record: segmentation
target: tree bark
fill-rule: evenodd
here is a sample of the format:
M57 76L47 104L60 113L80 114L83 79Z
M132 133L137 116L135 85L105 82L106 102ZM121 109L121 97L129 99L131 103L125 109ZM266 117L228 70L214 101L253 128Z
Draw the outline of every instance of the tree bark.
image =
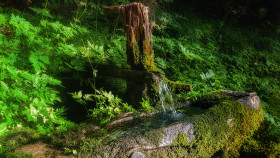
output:
M152 29L155 23L149 21L148 10L149 8L140 3L131 3L133 4L116 6L107 7L103 7L104 12L115 13L120 13L123 19L124 27L127 37L127 43L126 41L127 48L126 52L127 56L127 61L129 65L131 65L132 69L139 70L157 71L157 68L154 62L154 52L152 48L152 39L151 41Z

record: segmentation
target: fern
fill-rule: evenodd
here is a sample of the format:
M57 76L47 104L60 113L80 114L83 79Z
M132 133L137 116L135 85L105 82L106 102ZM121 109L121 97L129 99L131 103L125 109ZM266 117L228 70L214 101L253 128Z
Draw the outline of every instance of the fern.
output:
M30 9L35 12L35 13L49 18L53 18L53 17L49 12L48 10L44 8L44 9L39 8L35 8L29 7L29 9Z
M204 80L210 79L215 76L215 72L214 74L213 70L209 70L208 72L200 74L201 79Z
M8 20L7 15L3 14L0 14L0 26L7 23Z
M72 97L79 103L85 106L86 110L87 108L88 107L86 106L91 107L93 106L88 106L88 102L91 101L95 101L96 105L96 107L88 110L88 117L90 117L93 122L99 123L100 126L103 126L112 119L116 117L119 114L123 112L131 111L135 111L133 108L126 103L123 103L121 99L116 96L114 96L111 92L107 92L102 90L99 90L95 89L96 94L83 94L82 91L71 93Z
M75 57L76 50L71 44L66 44L66 39L72 37L75 32L67 27L60 25L57 27L57 31L61 33L65 39L65 42L56 44L47 37L41 36L47 32L54 31L50 26L51 22L47 21L42 21L39 27L35 26L15 12L9 15L5 15L5 18L2 13L0 18L5 19L2 24L8 25L13 33L8 37L0 34L0 67L1 73L0 90L1 106L0 119L1 133L19 126L34 128L41 132L49 132L58 128L65 129L73 124L62 117L64 109L53 108L55 104L61 100L58 96L58 92L54 90L54 86L61 86L61 81L54 79L50 73L58 70L54 70L57 63L63 66L62 60L69 59ZM56 45L61 45L61 56L67 56L68 58L64 57L58 58L54 55L58 48L53 47ZM54 124L60 125L57 128ZM40 10L32 9L36 11ZM77 62L71 64L77 64Z
M37 36L39 31L41 30L37 27L34 27L28 22L23 18L19 17L20 16L16 16L13 14L12 13L11 18L9 24L10 24L16 28L15 33L16 37L18 37L22 35L23 35L29 38L30 41L33 41L35 36Z

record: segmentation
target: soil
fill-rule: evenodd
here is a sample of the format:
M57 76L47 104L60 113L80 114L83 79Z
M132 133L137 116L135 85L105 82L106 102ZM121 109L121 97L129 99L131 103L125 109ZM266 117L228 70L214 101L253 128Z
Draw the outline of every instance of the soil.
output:
M35 144L29 144L16 149L16 152L24 152L30 154L35 158L75 158L75 156L71 155L63 155L63 152L58 150L52 149L47 147L47 144L40 142L39 142Z

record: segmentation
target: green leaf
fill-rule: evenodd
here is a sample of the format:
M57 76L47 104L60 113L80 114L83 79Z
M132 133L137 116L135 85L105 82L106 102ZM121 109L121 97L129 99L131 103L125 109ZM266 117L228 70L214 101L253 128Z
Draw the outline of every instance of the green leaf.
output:
M29 9L30 9L35 12L35 13L46 17L53 18L53 17L46 8L41 9L43 8L37 8L29 7Z
M5 132L6 130L7 132L8 122L3 122L5 123L0 123L0 135L4 134Z
M101 120L102 121L98 124L101 126L103 126L107 124L110 120L110 118L108 118Z
M7 23L8 20L7 15L3 14L0 14L0 26Z
M47 27L47 23L50 21L47 20L40 20L40 24L44 27Z

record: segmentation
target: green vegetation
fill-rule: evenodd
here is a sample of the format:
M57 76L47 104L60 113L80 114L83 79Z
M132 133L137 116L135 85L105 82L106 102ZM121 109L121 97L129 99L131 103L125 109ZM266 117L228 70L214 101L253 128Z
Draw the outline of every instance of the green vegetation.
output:
M141 105L143 110L146 112L150 112L154 109L153 108L150 104L149 100L144 100L146 99L142 98L142 102L140 102Z
M21 12L14 10L10 11L1 8L1 33L0 37L1 65L1 90L0 94L1 98L1 129L1 133L8 129L15 127L27 127L36 128L41 132L49 132L55 129L55 124L60 125L57 127L63 129L72 124L62 117L63 111L64 111L62 107L54 107L54 104L61 99L57 96L58 92L54 88L61 85L61 81L52 77L57 73L66 69L66 62L63 62L68 58L74 60L75 48L65 41L74 37L72 28L64 26L59 22L49 22L45 19L42 19L33 24L20 16Z
M90 121L102 126L122 112L133 111L135 107L128 105L114 94L96 88L94 84L100 65L107 65L122 68L130 68L126 61L126 41L120 15L106 15L102 10L102 6L110 6L130 3L130 0L108 1L91 0L85 1L67 0L63 1L57 0L38 2L31 7L20 10L11 8L0 7L0 141L0 156L6 156L12 153L16 147L42 139L38 135L42 134L46 136L53 132L66 131L76 125L64 116L66 112L71 106L61 102L61 96L65 95L61 89L68 88L63 86L64 78L78 79L81 85L85 83L94 87L82 94L79 88L66 93L73 93L74 98L82 103L81 108L86 108ZM171 91L182 97L200 101L199 97L213 91L225 89L250 92L255 90L261 98L265 121L262 126L256 134L245 132L247 138L254 136L247 140L242 148L243 152L263 152L268 155L279 156L280 132L280 50L279 25L268 22L255 26L240 23L237 17L227 15L221 18L217 17L208 17L195 11L195 9L184 8L182 13L165 4L178 5L178 1L160 0L154 0L146 3L152 9L151 20L157 22L152 36L156 67L151 67L150 69L159 71L172 81L167 81L171 88ZM34 136L22 139L22 135L17 141L6 141L12 130L20 131L31 130ZM240 147L243 141L236 140L228 144L229 148ZM152 108L148 100L143 100L142 107L149 112ZM232 114L232 109L224 107L228 103L223 103L222 107ZM266 11L264 7L259 14L264 15ZM219 114L222 112L213 110L211 114ZM182 93L184 90L194 90L188 93ZM236 156L238 151L228 154ZM205 126L204 132L208 130L209 126ZM213 120L207 115L211 124ZM182 147L190 145L182 143ZM14 154L9 157L16 157ZM86 72L88 76L83 76Z
M196 136L195 140L189 143L186 135L182 134L178 137L176 142L174 143L175 145L174 150L178 150L178 154L177 157L210 157L216 153L220 153L219 157L239 157L239 150L241 146L246 139L251 137L254 133L261 125L264 119L263 113L262 109L255 110L246 108L243 104L233 101L234 99L229 97L218 94L213 93L200 97L200 100L203 100L209 107L203 107L209 109L203 114L185 118L184 121L188 122L190 121L194 123Z
M102 126L106 125L111 119L116 118L117 115L126 112L135 111L135 109L134 109L126 103L123 103L121 99L116 96L114 96L110 91L109 93L105 91L101 90L95 90L95 94L82 94L82 91L77 92L79 93L74 93L72 94L73 98L77 100L77 102L78 102L85 106L86 110L87 109L88 101L94 101L96 104L96 108L88 110L88 114L94 123L96 123Z

